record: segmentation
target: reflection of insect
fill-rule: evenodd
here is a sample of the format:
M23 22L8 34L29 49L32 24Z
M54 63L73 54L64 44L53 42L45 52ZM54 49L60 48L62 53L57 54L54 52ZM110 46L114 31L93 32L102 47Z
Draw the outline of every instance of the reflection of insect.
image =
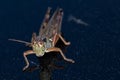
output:
M75 17L71 15L68 17L68 21L73 21L78 24L82 24L83 25L88 26L89 24L80 19L78 19Z
M50 14L49 16L51 8L48 8L47 12L45 16L45 19L44 19L40 29L39 34L37 37L35 32L34 34L33 32L31 43L19 40L13 39L8 39L10 40L24 43L29 46L31 46L33 50L31 50L25 51L23 55L26 63L26 66L22 69L24 70L29 67L29 63L28 60L26 56L31 54L35 54L37 57L41 57L42 56L46 53L53 52L58 52L62 55L63 59L69 62L75 63L74 62L74 60L66 58L61 49L57 47L55 47L56 44L59 38L62 40L65 45L70 45L70 42L66 42L62 36L61 35L61 26L63 14L63 10L58 8L53 15L49 21Z

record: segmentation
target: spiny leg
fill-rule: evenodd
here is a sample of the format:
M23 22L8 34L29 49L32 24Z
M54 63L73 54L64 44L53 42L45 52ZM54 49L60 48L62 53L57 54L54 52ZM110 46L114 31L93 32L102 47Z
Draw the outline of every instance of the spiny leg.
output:
M66 42L64 38L59 34L58 35L65 45L70 45L70 42Z
M27 58L27 55L34 54L36 54L32 51L34 50L27 50L29 51L25 51L23 54L26 64L26 65L23 69L23 71L29 67L29 62Z
M54 47L53 48L49 48L45 51L48 53L49 52L54 52L52 51L59 52L60 52L61 56L62 54L63 59L69 62L74 63L75 61L71 59L66 58L66 57L63 53L60 48Z

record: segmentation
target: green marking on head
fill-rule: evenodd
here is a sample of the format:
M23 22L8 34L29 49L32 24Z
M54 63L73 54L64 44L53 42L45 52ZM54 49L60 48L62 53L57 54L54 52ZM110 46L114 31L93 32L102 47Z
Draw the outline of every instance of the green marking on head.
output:
M33 45L33 50L36 54L36 56L39 56L37 57L42 56L45 54L45 48L43 43L38 42L34 44Z

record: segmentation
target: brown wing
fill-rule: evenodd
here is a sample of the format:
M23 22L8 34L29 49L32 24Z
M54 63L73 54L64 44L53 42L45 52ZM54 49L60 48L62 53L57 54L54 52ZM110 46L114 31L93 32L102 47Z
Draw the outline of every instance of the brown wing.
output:
M49 6L45 15L45 17L40 28L39 32L39 36L37 36L41 39L43 39L45 36L44 35L47 29L46 27L49 21L51 8Z
M59 34L60 32L61 34L61 27L63 15L63 10L59 8L54 12L54 13L52 17L48 23L47 27L45 28L47 28L46 33L46 37L50 38L54 36L53 31L54 31Z

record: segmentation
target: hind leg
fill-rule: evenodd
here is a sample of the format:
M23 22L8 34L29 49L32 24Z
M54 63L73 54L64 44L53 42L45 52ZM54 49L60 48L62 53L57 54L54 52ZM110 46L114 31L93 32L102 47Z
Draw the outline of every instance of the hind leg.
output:
M58 35L61 40L62 40L65 45L70 45L70 42L66 42L64 38L59 34Z

